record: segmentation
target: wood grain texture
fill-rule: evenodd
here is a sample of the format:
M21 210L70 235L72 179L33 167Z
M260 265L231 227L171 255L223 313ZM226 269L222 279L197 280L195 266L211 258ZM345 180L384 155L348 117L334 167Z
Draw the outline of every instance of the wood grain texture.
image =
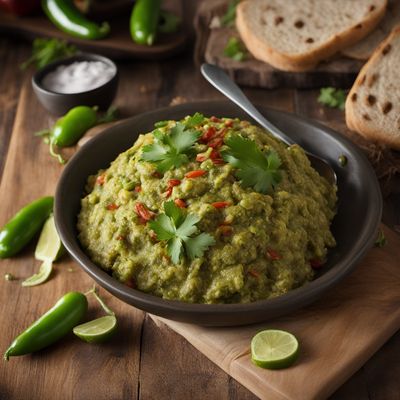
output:
M11 32L15 34L28 39L32 39L38 36L49 37L54 37L67 40L77 45L82 49L98 53L115 58L127 58L148 59L155 60L170 57L183 49L187 41L187 33L186 29L181 29L175 33L160 35L156 43L152 46L145 46L134 43L131 38L129 28L130 9L128 11L119 16L108 18L111 28L111 32L109 36L101 40L88 40L72 37L59 30L42 14L21 17L17 17L0 11L0 31L7 32ZM162 7L182 17L183 13L183 9L182 0L165 0Z
M328 61L320 63L314 70L300 73L287 72L276 69L264 62L257 60L249 54L245 61L236 61L224 55L224 49L230 37L240 37L234 28L222 27L210 30L210 24L215 16L221 16L225 13L228 2L227 0L205 0L199 8L196 17L196 26L197 40L195 57L198 63L205 61L217 65L226 70L235 81L241 85L266 88L315 88L323 86L350 87L364 62L340 56L334 56Z
M260 324L234 328L207 328L176 322L153 316L154 320L163 322L184 337L211 360L261 398L272 400L322 399L328 397L368 360L400 327L400 270L397 263L399 254L400 240L395 233L385 229L388 244L383 248L373 248L351 275L312 305L290 315ZM249 346L252 336L261 330L270 328L287 330L298 337L301 347L300 359L292 367L283 371L270 371L259 368L252 364Z

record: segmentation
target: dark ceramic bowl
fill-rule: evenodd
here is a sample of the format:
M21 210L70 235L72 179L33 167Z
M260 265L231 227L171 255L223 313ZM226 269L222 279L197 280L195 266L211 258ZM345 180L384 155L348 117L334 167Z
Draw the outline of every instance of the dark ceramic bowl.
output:
M69 111L73 107L81 105L93 106L97 106L102 110L106 110L110 105L114 99L118 88L118 69L114 62L104 56L88 53L79 53L79 54L50 63L35 73L32 79L32 84L34 91L40 102L47 110L56 115L62 115ZM98 87L90 90L77 93L59 93L43 87L42 82L43 78L49 73L61 65L67 65L77 61L100 61L114 67L115 73L109 81Z
M326 159L335 170L338 180L338 212L333 221L332 229L338 245L330 251L327 262L313 281L280 297L247 304L221 304L215 305L195 304L166 300L130 288L113 278L90 260L81 247L77 237L76 221L87 177L102 168L106 168L120 153L131 147L139 133L143 133L152 130L155 122L168 119L179 119L197 111L209 116L213 115L249 119L244 113L231 103L220 101L218 102L200 102L161 109L139 115L108 129L85 144L67 164L59 181L56 193L55 206L55 217L57 229L66 248L72 256L92 278L104 288L128 304L157 315L167 318L201 325L220 326L238 325L258 322L289 313L314 301L351 272L373 244L381 217L382 205L380 190L374 171L364 155L348 139L324 126L303 119L294 115L260 107L260 111L266 115L270 120L307 150ZM344 154L348 160L347 167L341 167L337 159Z

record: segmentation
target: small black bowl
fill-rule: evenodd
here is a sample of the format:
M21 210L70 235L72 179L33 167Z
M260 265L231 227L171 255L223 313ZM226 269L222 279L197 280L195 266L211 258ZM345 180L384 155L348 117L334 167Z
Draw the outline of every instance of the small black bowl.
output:
M56 115L62 115L69 111L73 107L81 105L93 106L97 106L102 110L107 109L113 101L117 91L118 85L118 69L114 62L108 58L96 54L88 53L79 53L79 54L50 63L35 73L32 79L32 84L34 91L40 102L47 110ZM60 93L52 91L43 87L42 82L43 78L50 72L54 70L61 65L67 65L79 61L99 61L112 66L116 72L111 79L99 87L87 91L76 93Z
M262 107L258 108L273 124L286 133L305 149L327 160L335 171L338 181L338 211L331 226L338 245L329 252L328 259L313 281L284 295L271 299L244 304L191 304L179 301L167 300L133 289L123 284L111 276L92 261L80 245L76 226L80 203L88 176L96 173L100 168L106 168L119 154L132 146L139 134L152 130L156 121L171 119L179 119L196 112L201 112L207 116L250 118L229 101L203 101L203 102L189 103L148 112L129 119L108 129L85 144L68 162L58 183L55 199L55 222L63 244L72 256L92 278L104 288L123 301L138 308L166 318L202 325L219 326L240 325L259 322L289 313L316 300L334 286L354 269L374 243L381 218L382 200L379 185L373 169L363 153L348 139L327 127L294 115ZM342 167L338 160L343 154L348 160L347 166Z

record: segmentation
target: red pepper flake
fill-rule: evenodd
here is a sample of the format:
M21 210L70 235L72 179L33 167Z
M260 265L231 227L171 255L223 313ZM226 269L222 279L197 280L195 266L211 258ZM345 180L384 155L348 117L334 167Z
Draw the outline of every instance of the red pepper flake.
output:
M103 185L105 182L105 175L103 174L101 175L99 175L96 179L96 184L101 185Z
M142 187L140 186L136 186L134 189L134 191L138 193L142 191Z
M219 164L224 164L224 160L222 159L221 155L218 150L213 149L210 154L210 158L213 162L214 164L221 165Z
M162 174L160 172L156 171L152 173L152 176L158 178L162 178Z
M157 241L157 236L156 234L152 229L149 233L149 235L151 239L151 240L156 241Z
M219 137L215 138L211 141L208 144L208 146L214 149L221 147L223 144L223 139L222 137Z
M224 136L226 135L227 131L227 129L225 128L223 128L217 132L217 136L225 137Z
M140 220L140 221L145 223L150 220L154 218L156 214L153 212L147 209L147 207L142 203L139 202L135 204L134 209L135 213L139 216Z
M106 206L107 210L113 211L119 208L119 206L114 203L112 203Z
M200 163L205 161L206 159L207 161L207 157L203 154L197 154L196 159L197 162L201 162Z
M206 174L208 172L204 170L193 170L195 171L191 171L185 174L185 177L191 179L191 178L195 178L200 177Z
M310 262L311 267L314 269L318 269L324 265L324 262L318 259L311 259Z
M199 141L205 143L206 143L211 140L214 135L215 135L216 131L215 127L209 127L203 134L200 138Z
M134 289L136 288L136 284L134 279L133 278L129 278L129 279L125 281L125 285L129 287Z
M223 225L218 228L223 236L229 236L233 234L233 228L231 226Z
M278 260L282 258L280 254L277 252L271 249L268 249L267 252L267 256L272 260Z
M124 241L126 239L125 236L121 235L119 235L118 237L117 235L117 240L120 241Z
M215 208L218 209L224 208L232 204L230 202L222 201L220 202L215 202L210 204Z
M221 122L221 119L214 116L211 116L210 119L211 122L217 123Z
M186 208L187 206L187 205L184 200L180 199L175 199L174 202L178 207L182 208Z
M248 275L249 274L256 278L259 278L260 275L259 272L256 271L252 269L249 269L248 271Z
M226 127L232 127L233 125L233 120L226 120L224 124Z
M172 187L170 188L177 186L181 184L181 180L177 179L170 179L168 182L168 187Z
M173 187L168 187L166 191L165 193L164 191L164 195L167 199L168 198L171 196L173 189Z

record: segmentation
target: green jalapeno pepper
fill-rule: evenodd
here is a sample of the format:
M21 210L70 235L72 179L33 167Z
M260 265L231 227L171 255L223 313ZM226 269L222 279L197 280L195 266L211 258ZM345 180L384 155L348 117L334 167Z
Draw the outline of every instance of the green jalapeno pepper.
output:
M133 8L130 21L130 29L132 40L139 44L151 46L154 42L156 37L160 14L161 0L138 0Z
M5 258L13 256L21 250L26 245L27 245L34 236L40 229L53 210L54 197L43 197L29 204L20 210L3 228L0 232L0 258Z
M10 356L18 356L28 354L42 349L54 343L70 332L74 327L80 323L87 311L88 303L85 295L79 292L69 292L62 297L54 306L15 339L4 355L4 359L8 360Z
M76 8L71 0L42 0L42 8L49 19L61 30L73 36L84 39L100 39L108 35L110 31L109 23L104 22L100 25L84 17L77 8Z

